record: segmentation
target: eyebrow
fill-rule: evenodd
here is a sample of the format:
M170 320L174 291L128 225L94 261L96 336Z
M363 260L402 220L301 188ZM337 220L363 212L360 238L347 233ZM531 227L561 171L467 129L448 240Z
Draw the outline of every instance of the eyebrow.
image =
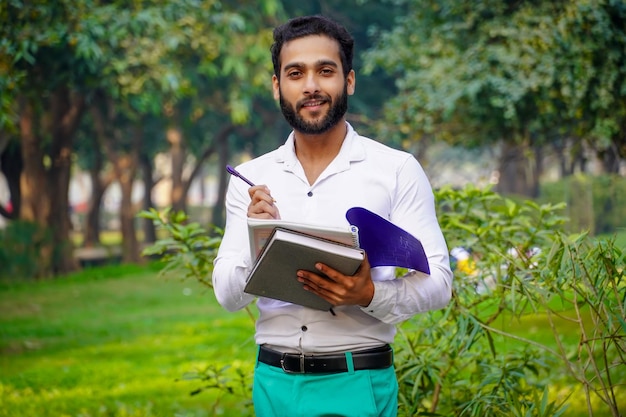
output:
M331 67L338 68L338 64L334 60L326 59L320 59L322 60L318 60L315 64L316 67L331 66ZM292 63L286 64L284 68L283 67L283 72L285 72L293 68L301 68L306 67L306 64L302 62L294 62Z

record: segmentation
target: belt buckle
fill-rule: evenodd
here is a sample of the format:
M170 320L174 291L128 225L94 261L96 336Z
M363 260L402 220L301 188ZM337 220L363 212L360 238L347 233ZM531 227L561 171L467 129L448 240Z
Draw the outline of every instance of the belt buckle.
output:
M281 368L285 373L294 374L304 374L305 372L305 357L303 353L299 353L299 363L300 367L299 371L295 371L291 370L285 368L285 359L288 354L287 353L283 353L283 354L280 361Z

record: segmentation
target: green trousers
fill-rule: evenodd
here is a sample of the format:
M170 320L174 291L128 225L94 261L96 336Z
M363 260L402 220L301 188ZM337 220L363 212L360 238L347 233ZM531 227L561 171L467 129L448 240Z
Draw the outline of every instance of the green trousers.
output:
M257 361L254 378L253 393L254 408L257 417L331 417L397 417L398 398L398 386L393 366L386 369L352 371L332 374L289 374L278 368Z

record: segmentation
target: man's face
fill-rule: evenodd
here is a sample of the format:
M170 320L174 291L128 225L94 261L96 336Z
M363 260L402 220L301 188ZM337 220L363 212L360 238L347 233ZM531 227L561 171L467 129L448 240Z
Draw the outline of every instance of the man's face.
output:
M306 134L315 135L324 133L341 121L347 111L348 105L348 95L345 87L343 92L340 96L333 98L326 95L317 95L311 98L317 100L324 100L328 102L330 107L325 114L321 114L319 118L306 119L300 115L300 111L311 99L304 99L294 104L287 101L282 93L280 95L280 106L283 114L286 120L295 130Z
M343 119L348 107L348 96L354 93L354 74L353 70L344 79L338 43L328 37L313 35L291 41L285 44L281 51L281 66L280 81L274 75L273 80L274 94L275 98L280 100L281 109L287 121L295 130L305 134L315 135L325 133Z

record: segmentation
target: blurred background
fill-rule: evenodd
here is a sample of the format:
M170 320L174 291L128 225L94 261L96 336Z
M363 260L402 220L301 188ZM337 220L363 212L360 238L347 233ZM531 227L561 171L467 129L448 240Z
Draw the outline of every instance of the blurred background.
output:
M88 260L115 255L124 262L141 262L141 246L158 238L151 221L137 218L137 213L150 207L183 210L202 224L224 225L223 200L228 178L223 166L238 163L279 146L290 131L272 97L270 48L273 27L294 15L322 13L344 23L356 38L357 93L351 99L348 119L360 133L413 153L422 163L434 186L490 186L503 195L543 201L566 202L570 230L588 230L592 235L617 233L625 226L626 86L626 8L624 1L430 1L426 0L352 1L172 1L29 1L5 0L0 6L0 261L0 273L39 277L73 272Z

